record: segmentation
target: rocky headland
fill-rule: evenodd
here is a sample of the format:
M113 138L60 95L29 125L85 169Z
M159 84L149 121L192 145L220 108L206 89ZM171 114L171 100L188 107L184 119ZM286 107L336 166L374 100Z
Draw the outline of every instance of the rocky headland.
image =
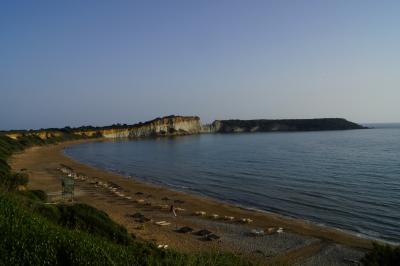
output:
M119 124L105 127L95 127L89 126L77 128L50 129L23 131L12 131L6 132L6 135L15 139L22 136L31 135L45 139L55 137L60 137L65 133L78 135L84 137L124 138L134 138L185 135L207 133L229 133L252 132L296 131L313 131L336 130L344 130L361 129L366 128L360 125L341 118L301 119L268 120L264 119L252 120L216 120L210 124L202 125L199 116L178 116L173 115L165 117L157 118L143 123L139 123L131 125L123 125Z

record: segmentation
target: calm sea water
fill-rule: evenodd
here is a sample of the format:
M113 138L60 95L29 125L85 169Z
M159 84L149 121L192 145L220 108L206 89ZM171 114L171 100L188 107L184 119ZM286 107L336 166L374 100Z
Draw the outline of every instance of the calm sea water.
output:
M66 154L82 162L129 176L134 176L146 181L170 186L177 189L198 193L243 206L277 213L343 229L365 236L400 243L400 125L379 125L375 129L346 131L283 133L213 134L168 138L86 143L68 148Z

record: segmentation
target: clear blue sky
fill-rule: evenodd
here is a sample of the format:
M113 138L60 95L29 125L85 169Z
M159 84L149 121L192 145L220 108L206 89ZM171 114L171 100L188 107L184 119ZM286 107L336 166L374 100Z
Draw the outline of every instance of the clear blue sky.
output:
M218 119L344 117L357 122L400 122L400 1L339 0L335 1L314 0L240 1L189 1L116 1L58 1L52 0L4 1L0 2L0 129L75 126L86 124L105 125L116 123L133 123L171 114L198 115L206 122Z

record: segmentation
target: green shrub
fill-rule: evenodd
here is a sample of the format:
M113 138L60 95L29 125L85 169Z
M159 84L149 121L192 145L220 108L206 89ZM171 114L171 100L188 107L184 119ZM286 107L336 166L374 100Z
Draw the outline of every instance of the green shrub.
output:
M2 176L0 182L4 189L11 191L13 190L17 190L22 186L26 186L28 182L29 178L28 179L28 174L21 172L17 172L19 173L7 173L3 175Z
M46 193L42 190L29 190L28 192L27 190L28 197L29 197L34 200L36 200L43 201L43 202L47 201L47 197L48 198Z
M61 218L61 215L59 210L57 206L53 204L48 204L38 203L40 204L35 203L37 204L32 204L31 209L32 209L34 213L36 213L52 222L56 224L58 224Z
M399 246L395 247L388 245L382 245L375 243L373 245L373 249L365 255L365 257L360 261L366 266L396 266L400 265L400 248Z
M106 213L90 206L85 204L75 204L71 205L57 205L60 215L60 219L58 220L58 224L65 226L71 229L76 229L84 231L100 236L104 237L110 240L120 244L129 244L132 240L126 229L113 221L109 217Z

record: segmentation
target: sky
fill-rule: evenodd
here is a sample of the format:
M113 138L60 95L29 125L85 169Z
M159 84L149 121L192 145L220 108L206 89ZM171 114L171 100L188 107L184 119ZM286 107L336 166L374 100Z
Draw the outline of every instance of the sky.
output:
M298 0L228 1L219 0L117 1L86 0L82 1L34 0L30 1L2 0L0 4L0 130L90 125L102 126L117 123L134 123L172 114L200 116L203 122L210 122L216 119L258 119L341 117L357 122L400 122L400 1L339 0L333 1Z

